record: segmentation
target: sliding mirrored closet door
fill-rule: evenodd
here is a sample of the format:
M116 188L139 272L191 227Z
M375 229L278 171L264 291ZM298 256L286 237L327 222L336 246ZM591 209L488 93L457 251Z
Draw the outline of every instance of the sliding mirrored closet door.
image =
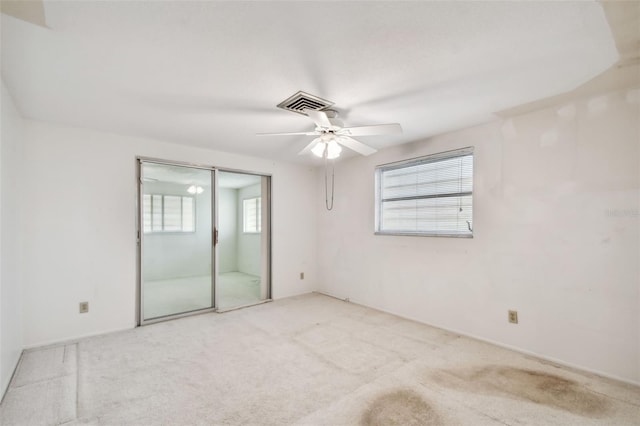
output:
M140 322L210 309L214 308L214 295L212 283L213 257L212 231L213 199L212 170L190 167L141 161L140 166L140 284Z
M270 299L270 176L234 171L222 171L214 168L177 164L160 160L139 159L139 201L138 224L139 246L138 257L139 325L190 314L216 310L222 311L255 304Z
M265 176L237 172L219 171L217 178L217 195L218 245L216 291L217 309L224 310L257 303L269 298L269 178Z

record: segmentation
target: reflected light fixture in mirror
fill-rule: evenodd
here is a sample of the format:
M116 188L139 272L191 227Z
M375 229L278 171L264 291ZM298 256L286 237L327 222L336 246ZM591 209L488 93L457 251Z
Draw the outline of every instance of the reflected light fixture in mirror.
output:
M191 194L200 194L205 190L200 186L198 186L192 185L187 188L187 192Z

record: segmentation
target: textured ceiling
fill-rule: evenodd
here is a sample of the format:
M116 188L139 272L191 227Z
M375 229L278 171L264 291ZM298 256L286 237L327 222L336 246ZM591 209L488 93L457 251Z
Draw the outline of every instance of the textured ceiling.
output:
M301 89L334 102L347 126L397 122L405 129L403 135L362 137L358 139L377 148L409 142L493 119L494 113L569 91L597 76L617 62L619 55L601 4L592 2L115 2L44 2L46 28L2 14L2 77L23 114L30 118L269 158L313 164L313 156L297 157L297 152L308 143L309 137L255 137L255 132L308 131L314 127L306 117L277 109L276 104Z

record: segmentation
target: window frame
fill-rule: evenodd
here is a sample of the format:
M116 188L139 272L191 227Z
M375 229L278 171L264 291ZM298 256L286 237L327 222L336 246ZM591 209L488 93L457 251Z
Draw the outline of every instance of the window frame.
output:
M473 184L475 172L475 164L474 146L431 154L400 161L382 164L375 167L375 207L374 230L374 235L403 236L434 237L465 238L473 238L473 215L474 195ZM385 201L381 199L382 191L382 181L381 176L384 171L394 170L419 165L437 162L453 158L468 156L469 154L472 158L472 179L471 192L462 192L458 194L471 195L471 228L469 233L433 232L418 231L414 232L404 231L382 230L382 203ZM414 199L440 198L445 197L433 196L418 197ZM414 197L408 197L409 200Z
M143 204L146 196L150 196L151 208L149 215L151 220L149 232L145 230L145 213L143 208L141 212L142 220L142 231L144 235L158 235L177 234L181 235L188 234L195 234L197 231L197 220L196 197L187 195L168 193L144 193L142 199ZM165 196L172 197L180 197L180 230L165 230ZM189 231L184 231L184 199L186 198L191 199L192 205L193 230ZM153 217L154 213L153 204L154 206L153 197L157 196L161 197L161 203L160 216L162 229L160 230L153 229Z
M261 196L251 196L246 198L243 198L242 203L242 216L243 234L262 234L262 211L261 213L262 205ZM245 209L245 203L252 200L258 200L256 203L256 231L246 231L246 223L247 217Z

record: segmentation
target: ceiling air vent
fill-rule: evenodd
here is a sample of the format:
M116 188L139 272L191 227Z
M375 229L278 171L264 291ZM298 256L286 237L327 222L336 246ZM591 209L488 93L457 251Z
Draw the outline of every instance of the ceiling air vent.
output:
M302 91L300 91L278 104L277 107L283 109L305 115L304 110L307 109L318 111L325 110L334 104L334 103Z

